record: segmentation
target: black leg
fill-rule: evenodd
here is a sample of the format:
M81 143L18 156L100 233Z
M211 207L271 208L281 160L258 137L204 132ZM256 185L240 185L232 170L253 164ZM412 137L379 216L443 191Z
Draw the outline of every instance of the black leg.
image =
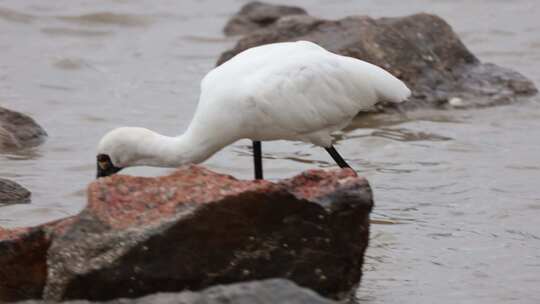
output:
M254 161L255 179L263 179L263 172L262 157L262 153L261 142L259 141L253 141L253 153Z
M328 147L330 148L325 148L326 150L332 157L341 168L351 168L341 156L333 146Z

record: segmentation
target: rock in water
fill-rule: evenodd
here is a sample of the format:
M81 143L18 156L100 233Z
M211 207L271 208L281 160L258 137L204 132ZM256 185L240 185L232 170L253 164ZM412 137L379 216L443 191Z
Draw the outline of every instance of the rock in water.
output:
M227 304L231 303L238 304L326 304L338 303L321 297L314 292L308 289L302 288L287 280L281 279L270 279L267 280L215 286L204 290L200 292L160 293L135 299L120 299L105 302L108 304L200 304ZM75 301L62 302L66 304L84 304L99 303L79 300ZM45 302L39 301L28 301L23 304L39 304Z
M26 189L17 183L6 179L0 178L0 206L7 204L14 204L29 203L30 201L31 193Z
M10 150L38 145L43 142L47 134L32 118L24 114L0 107L0 151L5 150Z
M453 30L442 18L428 14L418 14L406 17L373 19L365 16L348 17L337 21L320 19L309 16L289 16L278 19L274 26L252 32L238 41L237 45L231 50L224 52L218 61L218 65L242 51L255 46L277 42L306 40L314 42L335 53L353 57L381 66L404 81L413 90L413 95L408 102L400 105L403 109L414 109L424 107L451 107L448 101L461 99L460 107L477 107L511 103L524 97L536 94L537 90L533 83L517 72L491 64L483 64L467 49ZM392 106L391 104L382 104L376 111Z
M44 294L46 300L86 299L101 301L123 297L132 298L159 292L198 290L214 285L278 277L290 279L301 286L310 288L327 297L342 298L354 290L360 280L364 252L368 243L369 213L373 205L371 190L367 181L348 169L331 171L313 170L275 184L268 181L239 181L230 176L214 173L196 165L180 169L170 176L154 178L134 177L120 175L99 179L90 185L88 206L65 231L54 238L48 253L48 279Z
M247 4L234 16L229 20L224 29L224 33L227 35L237 35L246 34L255 30L271 26L280 18L284 16L297 15L304 15L308 13L305 10L299 7L268 4L256 1Z

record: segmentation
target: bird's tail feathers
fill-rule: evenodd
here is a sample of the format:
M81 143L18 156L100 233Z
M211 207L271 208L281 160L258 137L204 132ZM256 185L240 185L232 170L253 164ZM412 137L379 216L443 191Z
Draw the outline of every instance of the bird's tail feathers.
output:
M388 72L381 68L374 66L375 70L372 74L372 79L375 89L377 95L381 102L382 101L397 103L400 103L406 100L410 97L411 93L410 89L400 80Z

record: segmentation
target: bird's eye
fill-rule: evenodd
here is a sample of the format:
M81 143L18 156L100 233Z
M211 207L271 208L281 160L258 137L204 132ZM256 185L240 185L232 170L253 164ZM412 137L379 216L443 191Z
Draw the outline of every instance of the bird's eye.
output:
M101 170L107 170L107 169L109 166L109 162L105 161L98 161L97 163Z
M114 174L121 170L122 168L114 166L109 156L109 155L104 154L100 154L98 155L97 156L97 178L104 177Z

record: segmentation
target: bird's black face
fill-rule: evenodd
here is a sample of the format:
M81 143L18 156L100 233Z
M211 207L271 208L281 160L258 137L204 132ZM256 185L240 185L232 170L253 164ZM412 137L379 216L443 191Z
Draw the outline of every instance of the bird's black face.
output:
M101 154L97 155L97 174L96 178L104 177L109 176L116 173L122 169L123 168L115 167L113 164L109 156L109 155L104 154Z

